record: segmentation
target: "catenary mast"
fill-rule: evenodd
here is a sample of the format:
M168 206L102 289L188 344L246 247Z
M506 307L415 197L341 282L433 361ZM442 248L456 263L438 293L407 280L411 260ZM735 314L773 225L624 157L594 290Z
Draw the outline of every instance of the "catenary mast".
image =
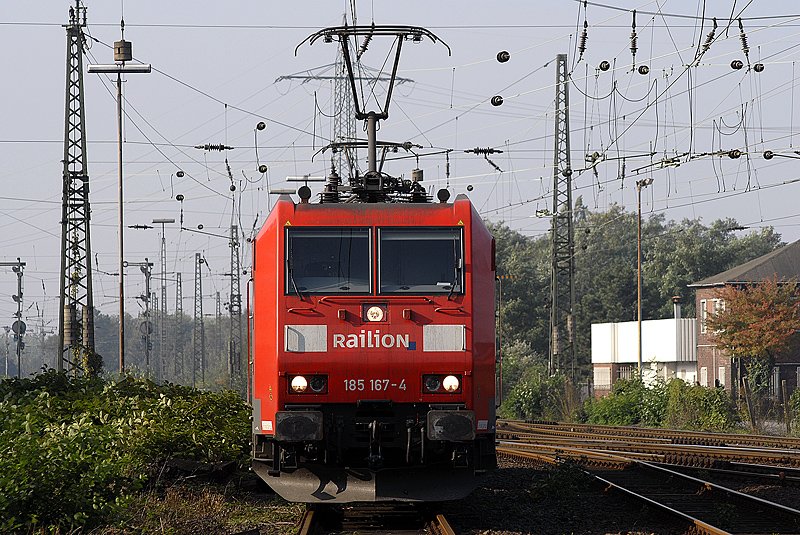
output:
M569 104L567 54L558 54L556 60L555 139L553 177L554 175L551 241L552 246L549 369L550 374L569 370L570 376L575 380L574 329L574 243L572 191L569 134Z
M83 51L86 43L83 29L86 25L86 9L76 0L75 6L69 9L69 22L66 26L67 38L65 126L64 137L61 258L59 314L59 354L56 360L57 370L62 371L65 359L70 367L82 363L85 372L86 357L94 354L94 313L92 291L90 232L89 180L87 162L83 84Z

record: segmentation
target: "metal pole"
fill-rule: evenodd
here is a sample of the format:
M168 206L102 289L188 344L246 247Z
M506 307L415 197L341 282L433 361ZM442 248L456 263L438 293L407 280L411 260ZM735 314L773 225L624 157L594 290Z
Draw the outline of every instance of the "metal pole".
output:
M123 233L124 227L123 204L123 143L122 88L121 73L117 73L117 89L118 163L118 214L119 282L119 370L122 375L125 371L125 329L124 325L125 319L124 292L124 240Z
M637 195L637 321L638 343L638 369L640 380L642 377L642 290L642 238L641 221L642 217L641 212L641 190L653 183L653 178L647 178L636 181Z
M145 292L144 296L146 325L145 332L145 349L146 369L148 377L152 377L150 362L151 340L152 323L150 320L150 305L151 293L150 289L151 269L148 258L145 258L145 262L140 268L145 277Z
M151 66L147 64L125 64L132 59L132 48L130 42L125 41L124 38L114 43L114 58L117 63L106 65L89 65L88 72L93 73L117 74L117 109L118 143L118 207L119 257L119 366L121 375L125 371L124 286L124 240L123 236L124 228L123 205L123 136L122 93L122 73L151 73ZM122 28L124 33L124 22L122 22Z
M18 309L16 315L17 328L16 343L17 369L17 377L21 379L21 361L22 339L24 332L23 324L21 319L22 313L22 302L23 298L22 285L22 276L23 278L22 263L18 260L18 265L15 271L18 279L17 300Z
M252 275L248 280L246 284L247 298L246 297L247 315L247 384L246 388L248 401L252 406L252 392L251 388L252 378L252 363L251 334L252 316L250 302L251 284L253 280Z
M370 112L367 116L368 155L368 169L369 173L377 173L377 136L376 132L377 126L377 116L374 112Z
M10 328L9 326L5 326L5 344L6 348L5 355L5 377L9 377L9 344L8 335Z
M642 262L641 249L641 197L642 181L637 181L637 198L638 196L637 211L638 216L637 219L637 322L638 344L638 371L640 379L642 378L642 328L641 317L642 313L641 296L641 266Z
M166 342L167 300L166 275L166 251L165 228L165 222L161 222L162 229L160 258L161 280L160 296L159 333L159 368L161 381L166 380L166 352L165 348Z

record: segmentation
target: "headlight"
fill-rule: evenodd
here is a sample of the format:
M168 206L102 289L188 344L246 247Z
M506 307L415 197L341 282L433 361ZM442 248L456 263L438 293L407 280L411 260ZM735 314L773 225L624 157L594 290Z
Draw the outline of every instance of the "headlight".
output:
M327 376L321 375L315 375L310 378L309 383L310 388L313 392L318 394L323 393L327 390Z
M428 375L424 377L424 387L426 392L430 393L434 393L440 389L441 383L438 375Z
M289 394L322 395L328 393L328 376L325 374L317 374L313 375L288 375L289 387Z
M458 394L462 392L461 376L453 374L426 374L422 376L422 389L424 394Z
M305 377L299 375L292 378L291 383L291 390L296 393L301 393L305 392L308 386L308 383Z
M443 388L449 393L453 393L458 391L460 386L460 381L456 376L452 375L448 375L443 379L442 384Z

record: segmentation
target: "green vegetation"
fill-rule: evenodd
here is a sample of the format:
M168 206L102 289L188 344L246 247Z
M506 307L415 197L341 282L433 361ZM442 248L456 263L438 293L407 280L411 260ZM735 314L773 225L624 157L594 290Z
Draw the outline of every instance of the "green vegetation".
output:
M793 436L800 436L800 387L793 392L790 398L789 405L792 421L791 426Z
M40 526L65 529L97 525L111 520L130 503L138 491L155 483L168 460L177 458L208 462L235 461L244 462L248 459L250 434L249 409L235 392L204 392L176 385L159 386L147 380L130 377L108 382L97 378L74 378L48 370L32 379L10 379L0 383L0 514L0 532L26 531Z
M538 362L538 357L524 341L510 344L504 351L503 362L503 403L500 410L500 416L510 418L556 420L562 421L572 418L580 406L577 392L566 376L561 374L549 376L546 367Z
M141 492L131 499L127 508L122 512L118 526L105 526L97 530L104 535L116 535L161 533L170 534L201 533L210 534L239 532L258 528L261 533L290 534L296 532L297 519L305 508L302 504L288 503L273 495L245 495L235 493L220 485L199 485L175 484L162 491Z
M738 422L735 404L725 392L675 382L655 384L647 388L639 381L619 382L607 399L591 400L582 407L576 407L577 389L563 376L549 377L547 373L550 279L550 236L527 237L501 224L490 224L496 242L498 273L503 284L499 297L500 335L503 345L503 405L499 414L512 418L581 420L619 425L630 424L716 430L729 429ZM706 226L698 220L667 221L661 214L652 214L643 221L643 318L662 319L673 315L671 296L684 295L684 316L694 316L694 306L687 285L772 251L780 245L780 236L770 227L743 235L737 235L738 223L732 219L717 220ZM602 213L589 210L579 197L575 203L575 280L576 384L585 385L591 373L590 354L590 327L592 323L629 321L636 318L636 215L615 204ZM754 367L750 379L761 386Z
M672 316L672 295L684 296L684 316L694 317L694 302L686 286L774 250L780 243L780 235L769 227L742 236L736 229L740 227L734 219L717 220L706 226L698 220L667 221L662 214L652 214L643 221L643 318L660 319ZM590 373L590 323L630 321L636 318L636 214L616 204L603 212L590 211L579 197L575 203L575 330L580 382L585 382ZM547 365L548 345L550 280L550 239L548 235L528 237L500 223L489 225L496 241L498 273L503 278L500 304L501 334L504 346L514 342L525 342L530 348L537 364Z
M648 386L638 379L617 381L609 395L598 399L590 399L579 406L577 393L563 375L547 376L546 369L535 365L524 372L505 398L500 411L501 416L511 418L575 421L604 425L636 425L679 429L717 431L728 431L737 427L740 423L735 403L724 389L712 389L688 384L676 378L668 382L658 381ZM800 410L800 393L795 401Z
M599 399L588 400L584 407L586 421L590 423L609 425L638 425L679 429L714 431L728 431L740 424L735 404L728 393L722 389L711 389L695 385L690 385L679 379L673 379L666 383L660 381L648 388L639 378L631 380L621 380L616 383L609 395Z

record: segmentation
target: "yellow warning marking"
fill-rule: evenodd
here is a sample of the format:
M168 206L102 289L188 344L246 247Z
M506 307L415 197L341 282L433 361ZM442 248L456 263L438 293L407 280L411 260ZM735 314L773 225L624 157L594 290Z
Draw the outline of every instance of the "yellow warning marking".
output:
M285 224L285 226L292 226L290 222L290 221L287 220Z
M460 226L463 226L464 225L463 220L459 220L457 224Z

